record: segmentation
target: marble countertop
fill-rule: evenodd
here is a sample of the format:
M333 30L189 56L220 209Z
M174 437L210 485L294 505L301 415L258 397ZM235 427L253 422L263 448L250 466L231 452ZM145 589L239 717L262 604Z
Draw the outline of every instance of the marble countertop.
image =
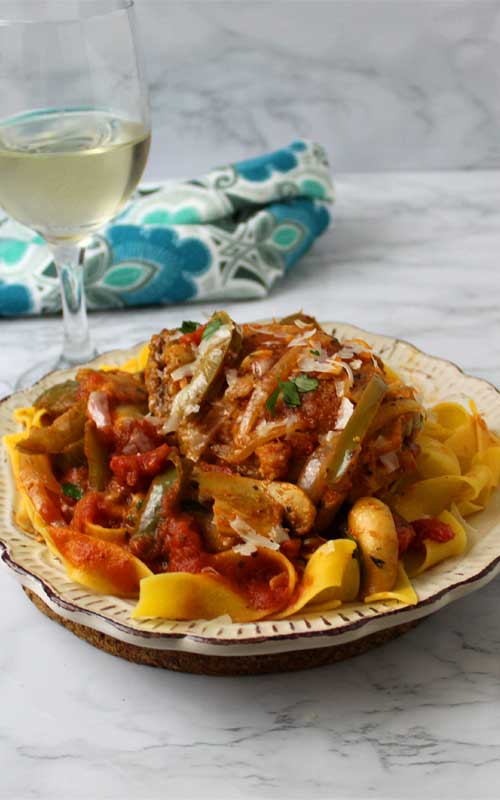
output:
M0 798L45 800L157 798L335 798L339 800L433 798L497 798L500 773L500 664L500 581L442 611L402 638L357 659L309 672L249 678L208 678L164 672L123 662L90 647L39 614L4 570L0 575L0 597L4 611L0 619ZM500 175L494 172L344 175L337 180L338 197L333 228L266 300L229 304L228 310L242 320L288 313L300 306L324 320L341 320L403 338L500 386L500 272L497 265L500 248ZM1 321L0 391L10 392L18 373L32 363L35 354L58 350L58 319ZM100 350L129 345L186 316L186 306L164 309L93 314L90 322ZM200 304L199 315L210 308Z

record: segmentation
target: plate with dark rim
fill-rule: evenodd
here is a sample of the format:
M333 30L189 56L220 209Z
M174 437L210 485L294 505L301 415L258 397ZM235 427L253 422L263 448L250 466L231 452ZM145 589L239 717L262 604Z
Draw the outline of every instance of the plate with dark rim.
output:
M420 602L411 607L384 601L371 604L351 603L326 613L306 613L291 619L262 621L250 623L230 623L223 619L186 621L175 621L159 619L133 620L130 615L135 601L94 593L69 579L59 561L49 553L45 545L15 526L12 518L15 490L6 452L3 446L0 467L0 552L2 561L42 609L84 638L117 643L117 654L151 663L156 659L140 659L140 651L157 654L158 665L190 670L185 658L190 654L199 667L191 671L212 671L209 662L225 660L228 668L214 671L235 672L228 665L238 659L252 659L255 669L235 670L258 672L258 658L272 670L272 658L285 669L333 660L321 656L321 649L344 648L347 655L365 648L362 643L371 639L374 643L389 638L391 633L408 628L422 618L438 611L446 605L484 586L500 572L500 490L494 494L487 508L471 519L474 528L467 552L460 557L447 560L413 580ZM486 381L466 375L454 364L426 354L403 341L371 333L343 323L324 323L326 331L335 330L339 338L362 337L404 380L421 391L426 407L444 399L462 401L472 398L492 430L500 432L500 392ZM0 435L19 430L13 418L13 409L30 405L42 390L73 375L76 370L65 370L47 375L35 386L19 392L4 400L0 406ZM140 350L142 344L129 350L116 350L100 356L90 365L113 364L119 366ZM170 654L179 666L166 663ZM309 663L303 663L306 652L310 655Z

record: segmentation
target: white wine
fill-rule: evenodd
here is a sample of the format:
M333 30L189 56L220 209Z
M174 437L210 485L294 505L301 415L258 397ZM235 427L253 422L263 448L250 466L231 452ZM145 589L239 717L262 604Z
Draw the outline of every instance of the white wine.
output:
M136 186L144 170L150 147L150 134L141 123L98 110L61 110L55 109L28 113L0 122L0 204L9 215L37 231L50 242L57 243L80 240L115 216L123 206Z

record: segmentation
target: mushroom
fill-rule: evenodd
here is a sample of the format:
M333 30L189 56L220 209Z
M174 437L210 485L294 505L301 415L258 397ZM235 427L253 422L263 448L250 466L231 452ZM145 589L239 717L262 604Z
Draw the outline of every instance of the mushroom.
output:
M392 590L396 582L398 569L398 557L399 549L397 532L392 513L387 505L375 497L362 497L354 504L348 515L348 528L351 535L356 541L361 552L362 570L362 591L365 596L381 592Z

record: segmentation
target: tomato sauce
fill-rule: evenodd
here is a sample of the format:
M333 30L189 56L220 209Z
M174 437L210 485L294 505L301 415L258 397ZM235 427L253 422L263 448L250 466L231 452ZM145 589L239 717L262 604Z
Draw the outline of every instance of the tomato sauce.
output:
M455 534L451 527L447 524L435 518L423 518L418 520L414 520L412 524L415 531L415 539L412 545L415 549L422 549L424 539L430 539L439 543L444 543L454 538Z
M168 571L172 572L181 571L179 572L199 573L208 563L208 554L204 551L202 539L196 522L192 516L186 513L180 513L168 517L160 526L160 534L163 538L164 548L168 562Z
M54 543L64 559L72 566L111 582L115 591L125 595L131 595L136 593L138 588L138 580L136 567L129 553L117 545L79 533L69 528L53 527L49 530Z
M71 527L76 531L85 532L87 523L94 523L109 528L123 526L123 518L127 511L126 502L115 500L101 492L88 491L84 496L75 506L71 523Z
M393 511L392 513L398 538L399 548L399 556L405 553L412 544L415 538L415 530L412 524L408 522L400 515Z
M165 443L158 447L147 452L127 455L114 455L110 461L110 467L116 478L120 483L133 489L137 489L144 486L144 479L153 477L159 473L167 463L169 457L170 449L172 449Z
M201 343L202 337L206 327L206 323L205 325L200 326L192 332L182 335L178 340L178 344L187 344L197 346Z
M159 430L151 421L146 418L136 417L124 417L116 420L113 426L112 435L112 439L113 449L120 455L125 449L128 454L135 452L145 452L153 449L164 442L164 437Z
M241 593L252 607L260 609L276 608L287 601L289 580L286 571L278 571L276 561L269 557L263 550L255 552L251 557L242 557L233 552L227 552L214 555L210 557L210 565L226 579L232 587Z

